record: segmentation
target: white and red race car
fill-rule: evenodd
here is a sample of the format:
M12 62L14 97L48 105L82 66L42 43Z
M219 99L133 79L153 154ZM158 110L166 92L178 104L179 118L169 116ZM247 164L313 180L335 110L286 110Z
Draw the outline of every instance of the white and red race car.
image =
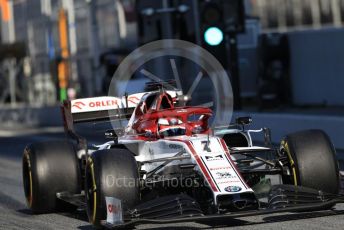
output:
M309 130L287 135L282 141L280 148L273 148L270 143L270 129L257 130L265 135L265 146L259 147L253 145L250 133L258 131L244 128L252 122L249 117L238 118L234 124L226 127L210 127L211 109L204 107L179 106L180 92L160 90L117 97L102 97L79 99L65 102L62 107L66 133L70 136L69 140L34 143L25 148L23 158L23 178L25 194L29 208L35 213L44 213L80 207L85 207L91 224L110 228L127 227L142 223L166 223L237 217L277 212L326 209L343 200L339 193L339 173L334 149L327 135L319 130ZM108 141L100 145L89 145L86 139L75 132L74 124L84 122L96 122L107 119L111 121L120 122L119 126L105 132ZM121 129L123 118L130 118L125 126Z

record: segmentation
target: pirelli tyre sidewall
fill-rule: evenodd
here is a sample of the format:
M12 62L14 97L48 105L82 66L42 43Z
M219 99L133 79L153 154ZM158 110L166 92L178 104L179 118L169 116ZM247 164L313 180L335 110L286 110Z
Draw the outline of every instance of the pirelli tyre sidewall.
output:
M121 200L122 204L123 210L133 207L139 201L139 177L137 163L132 153L126 149L109 149L105 150L98 150L90 155L87 161L85 177L85 189L87 208L87 214L90 222L96 227L100 227L100 221L106 219L107 208L106 205L105 197L114 197Z
M56 193L67 191L73 194L79 194L81 190L80 172L77 158L72 144L67 141L50 141L46 142L35 143L27 146L24 150L22 164L23 182L24 192L28 207L35 213L46 213L74 209L76 208L57 199Z
M336 158L336 152L327 134L321 130L307 130L287 135L281 143L281 149L288 157L290 164L291 177L290 182L296 185L308 187L316 189L333 194L337 194L339 191L339 173L338 164Z

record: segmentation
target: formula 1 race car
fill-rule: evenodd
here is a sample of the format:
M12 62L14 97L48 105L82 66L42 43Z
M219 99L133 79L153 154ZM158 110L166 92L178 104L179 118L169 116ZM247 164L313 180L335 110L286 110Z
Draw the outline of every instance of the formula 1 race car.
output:
M253 120L249 117L241 117L236 119L235 123L225 127L210 127L212 109L205 107L179 106L182 96L179 91L160 89L149 92L133 94L120 97L98 97L65 101L62 107L65 130L69 137L68 141L51 141L31 144L25 148L23 156L23 181L25 194L29 208L35 213L45 213L63 210L73 210L77 207L86 209L89 220L94 226L107 228L130 227L142 223L166 223L222 219L287 211L308 211L328 209L344 200L339 193L339 172L334 148L328 136L321 130L308 130L286 135L278 149L271 146L270 129L250 130L246 128ZM107 142L100 145L89 145L84 137L80 136L74 127L76 123L96 122L104 120L119 121L130 117L125 127L115 127L105 132ZM260 147L252 145L251 132L263 132L266 146Z

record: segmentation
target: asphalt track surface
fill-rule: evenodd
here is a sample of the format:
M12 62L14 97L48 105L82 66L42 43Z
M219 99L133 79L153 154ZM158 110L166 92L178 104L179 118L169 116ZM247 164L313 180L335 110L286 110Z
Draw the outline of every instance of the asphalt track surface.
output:
M54 214L34 215L27 209L22 188L21 161L22 151L26 144L37 141L41 141L53 139L64 139L64 134L60 128L48 128L48 129L4 131L0 131L0 229L82 229L80 230L93 229L87 221L86 213L79 211L72 213L62 213ZM337 204L334 210L328 211L308 213L284 213L235 219L229 219L225 221L219 222L210 221L201 223L187 223L163 225L140 225L136 228L143 229L244 229L344 229L344 204Z

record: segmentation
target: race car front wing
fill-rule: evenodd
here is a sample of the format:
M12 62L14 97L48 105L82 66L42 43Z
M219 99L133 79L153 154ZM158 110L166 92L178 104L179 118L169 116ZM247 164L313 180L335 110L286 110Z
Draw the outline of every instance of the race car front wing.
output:
M128 210L125 214L124 223L109 223L105 220L101 221L102 226L107 229L131 228L140 224L163 224L187 222L218 221L251 216L272 214L286 212L309 212L330 209L337 203L344 203L344 195L336 194L329 194L313 189L299 186L287 185L277 185L272 187L268 197L268 202L260 202L260 208L256 210L213 214L209 215L205 215L200 211L199 206L185 195L170 196L151 201L141 204L132 210Z

